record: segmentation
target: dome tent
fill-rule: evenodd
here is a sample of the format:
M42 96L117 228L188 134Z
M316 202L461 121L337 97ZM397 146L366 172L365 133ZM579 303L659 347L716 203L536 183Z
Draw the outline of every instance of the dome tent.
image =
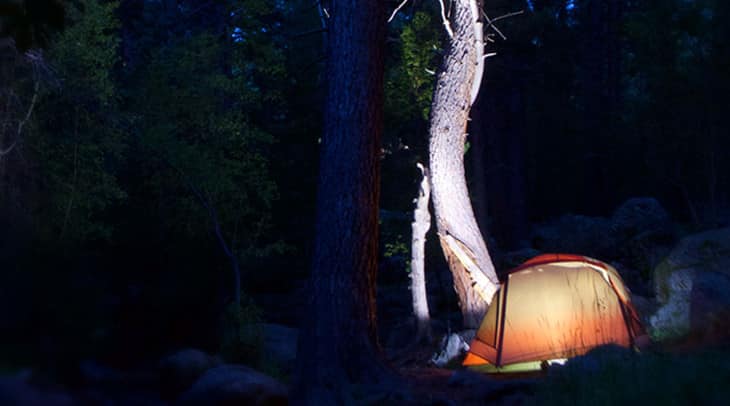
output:
M606 263L582 256L566 254L545 254L531 259L511 271L495 294L488 310L471 344L463 365L487 372L499 372L522 371L540 369L541 365L581 355L598 346L606 344L615 344L626 347L633 347L648 340L637 313L630 300L629 292L615 269Z

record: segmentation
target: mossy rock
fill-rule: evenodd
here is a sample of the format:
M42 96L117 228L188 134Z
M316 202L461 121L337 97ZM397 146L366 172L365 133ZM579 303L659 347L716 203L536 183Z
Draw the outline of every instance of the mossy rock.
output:
M730 276L730 227L691 235L682 239L669 255L654 269L654 280L656 297L660 307L650 319L649 331L654 339L661 340L678 338L690 332L690 320L691 300L695 282L698 278L703 279L717 275Z

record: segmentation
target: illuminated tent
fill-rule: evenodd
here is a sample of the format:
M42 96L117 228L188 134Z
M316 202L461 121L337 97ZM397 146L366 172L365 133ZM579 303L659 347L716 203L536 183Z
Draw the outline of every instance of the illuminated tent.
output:
M489 372L521 371L539 369L545 363L559 362L571 357L583 354L595 347L605 344L615 344L627 347L633 347L648 340L635 309L631 303L628 291L616 270L606 263L582 256L563 254L546 254L531 259L509 273L507 278L496 293L462 365Z

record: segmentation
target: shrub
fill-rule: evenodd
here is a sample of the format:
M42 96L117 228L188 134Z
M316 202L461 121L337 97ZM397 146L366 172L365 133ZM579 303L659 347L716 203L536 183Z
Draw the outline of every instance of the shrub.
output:
M606 357L598 359L597 368L586 368L584 363L569 363L553 371L539 384L534 400L536 404L547 405L586 404L599 405L635 404L723 404L730 392L726 382L730 382L730 351L726 350L709 351L688 355L680 355L661 353L650 353L627 357Z

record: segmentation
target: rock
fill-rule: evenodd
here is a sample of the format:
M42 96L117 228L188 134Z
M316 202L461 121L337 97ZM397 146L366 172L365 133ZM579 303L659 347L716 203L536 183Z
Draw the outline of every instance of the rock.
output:
M441 344L441 351L433 356L431 360L432 363L439 367L444 367L452 360L462 356L469 348L468 342L470 342L474 335L474 331L469 330L461 334L451 333L443 338Z
M577 215L566 215L557 219L536 225L532 234L533 248L543 252L559 252L580 254L598 258L611 258L615 257L617 242L611 230L611 223L608 219L600 217L592 217Z
M676 338L686 335L689 331L690 325L690 296L695 275L694 269L681 269L669 274L667 278L661 281L661 293L657 291L657 298L660 302L661 306L649 320L649 332L653 339L659 341L667 339Z
M631 237L620 244L619 254L621 258L629 267L638 271L638 275L644 282L650 279L650 271L656 267L666 256L670 254L671 250L677 241L673 233L668 229L657 229L645 231Z
M648 325L650 316L654 314L658 308L657 303L653 300L647 297L646 297L630 292L631 302L634 306L641 320L644 325Z
M297 354L298 330L296 329L277 324L273 324L263 323L264 344L265 352L270 359L284 369L290 370L295 362Z
M145 391L131 390L126 387L122 386L111 390L106 390L98 388L86 388L81 390L78 394L78 401L74 405L124 405L147 406L166 406L170 404L169 401L163 400L158 392L149 390Z
M614 212L611 218L611 231L623 239L627 239L644 232L649 231L666 229L669 225L669 214L655 198L647 197L638 197L629 199L618 207Z
M188 347L162 359L159 363L159 371L163 392L168 396L175 396L193 385L194 382L208 370L222 364L220 358L208 354L202 351Z
M121 371L101 364L95 360L84 360L79 363L79 368L83 382L86 384L100 386L98 385L110 386L123 384L126 380L126 375Z
M630 289L631 293L638 294L644 296L648 296L652 295L652 285L648 278L647 274L650 274L650 271L642 272L635 268L626 266L623 262L613 261L609 264L616 269L626 286Z
M603 370L612 366L620 366L632 361L635 355L631 349L613 344L599 346L580 356L571 358L566 362L564 366L552 365L548 368L549 373L560 373L563 371L571 371L575 372L577 370L585 374L596 374Z
M668 257L657 266L654 272L654 286L657 300L660 306L656 313L650 317L649 332L655 340L661 340L679 338L694 330L709 328L706 324L720 315L724 315L730 308L723 296L727 296L728 288L727 280L730 276L730 227L705 232L685 237L672 251ZM696 311L690 312L694 306Z
M71 397L64 393L48 392L32 386L28 381L31 375L30 371L23 371L16 376L0 378L0 405L7 406L70 406L75 403Z
M193 385L190 389L181 395L179 404L188 405L227 405L231 404L252 405L288 405L288 390L284 385L275 379L242 365L221 365L205 372Z
M702 341L712 343L727 342L730 338L730 275L723 273L711 272L697 273L690 297L690 330L696 332Z

